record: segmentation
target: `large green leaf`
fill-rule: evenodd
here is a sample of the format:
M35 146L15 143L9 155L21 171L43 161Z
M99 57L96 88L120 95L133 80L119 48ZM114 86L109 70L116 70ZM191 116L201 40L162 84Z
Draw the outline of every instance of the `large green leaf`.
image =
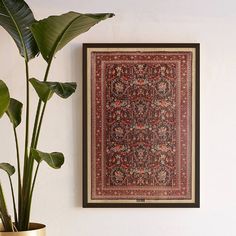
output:
M109 13L97 14L84 14L73 12L69 12L63 15L55 16L51 16L45 19L39 21L35 23L31 26L31 30L36 40L38 46L42 55L47 62L51 61L51 60L56 52L63 48L66 44L79 35L89 30L93 26L102 20L112 17L114 14Z
M10 98L9 91L5 83L1 80L0 81L0 118L1 118L7 109L9 105L10 101Z
M68 82L64 83L54 82L45 82L48 87L51 91L55 93L62 98L66 99L67 98L69 97L76 91L77 85L75 82Z
M53 93L49 88L45 82L42 82L34 78L32 78L29 80L32 85L37 93L40 99L44 102L46 102L52 97Z
M52 82L42 82L34 78L33 77L30 81L37 93L41 100L44 102L48 101L52 96L54 92L55 93L59 96L65 99L72 95L75 92L77 85L75 82L66 83Z
M8 116L14 127L15 129L21 122L21 117L23 104L15 99L11 98L10 101L10 103L6 112Z
M15 173L15 169L14 166L13 166L8 163L0 163L0 169L4 170L9 176L11 176Z
M31 154L34 159L39 163L42 163L40 162L44 161L51 167L55 169L59 169L64 163L64 155L62 153L56 152L50 153L46 153L39 151L35 149L31 149Z
M19 50L21 55L27 60L34 58L38 53L38 48L34 38L30 30L30 27L35 21L33 14L31 10L27 4L22 0L0 0L0 24L11 36L15 42Z

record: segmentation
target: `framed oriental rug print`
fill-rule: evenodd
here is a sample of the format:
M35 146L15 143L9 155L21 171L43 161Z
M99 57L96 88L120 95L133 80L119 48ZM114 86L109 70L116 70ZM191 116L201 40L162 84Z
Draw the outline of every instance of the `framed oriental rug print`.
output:
M83 51L83 151L83 207L199 207L199 87L199 44L83 44Z

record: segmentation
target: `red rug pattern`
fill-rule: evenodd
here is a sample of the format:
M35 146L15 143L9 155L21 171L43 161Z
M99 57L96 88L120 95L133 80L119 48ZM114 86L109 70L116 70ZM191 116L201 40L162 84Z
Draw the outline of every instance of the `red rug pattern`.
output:
M91 166L92 200L117 200L121 199L134 200L162 200L191 199L192 180L191 155L191 106L192 86L191 82L192 74L192 52L186 52L120 52L93 52L91 59L92 63L91 74L91 101L92 105L91 112L92 120L91 139L92 147Z

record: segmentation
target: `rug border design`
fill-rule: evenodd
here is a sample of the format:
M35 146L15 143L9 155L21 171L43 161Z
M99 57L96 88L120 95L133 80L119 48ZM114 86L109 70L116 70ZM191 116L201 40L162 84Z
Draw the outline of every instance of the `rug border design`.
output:
M199 153L200 149L199 140L200 137L199 132L199 104L199 91L200 83L199 79L200 63L200 44L196 43L192 44L176 44L171 44L83 44L83 128L84 126L83 133L83 207L168 207L200 207L200 167ZM174 199L162 200L151 200L151 199L143 201L133 200L108 200L104 199L98 200L92 200L91 195L91 162L91 113L89 108L91 108L91 102L89 91L91 91L90 77L91 75L91 60L90 56L93 51L97 52L104 51L108 52L111 51L136 51L139 50L147 52L149 51L166 52L176 52L187 51L192 52L193 56L192 69L192 120L191 118L192 126L191 134L192 132L192 175L191 177L192 181L191 185L192 189L192 198L179 200Z

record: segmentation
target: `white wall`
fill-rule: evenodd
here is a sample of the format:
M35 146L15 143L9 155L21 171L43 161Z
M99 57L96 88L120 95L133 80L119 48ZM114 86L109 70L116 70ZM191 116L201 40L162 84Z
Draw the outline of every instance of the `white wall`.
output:
M65 49L58 54L53 66L50 76L50 80L68 81L75 81L79 84L77 93L70 100L53 99L48 108L39 147L46 151L62 151L66 157L65 167L58 171L51 170L45 165L40 170L40 175L35 194L32 217L34 221L44 222L47 226L48 236L63 236L70 235L91 236L95 235L128 236L154 235L169 236L225 235L230 236L236 235L235 223L236 195L236 154L235 150L236 130L235 94L236 78L236 41L235 14L236 4L235 0L164 0L122 0L118 1L104 0L29 0L28 2L35 12L35 16L39 19L52 14L58 14L71 10L82 12L116 12L116 17L100 24L95 27L88 33L75 40ZM82 154L81 150L82 142L81 106L82 102L82 72L81 67L82 59L81 46L82 42L147 42L160 43L175 42L179 43L190 42L201 42L201 209L82 209ZM7 34L1 28L0 59L0 77L7 81L13 96L23 101L24 78L23 73L23 61L18 56L17 50ZM14 149L13 136L9 121L5 118L0 121L0 139L1 161L10 161L14 163ZM31 75L41 79L46 64L40 58L31 63L32 68ZM4 186L7 179L1 175ZM35 102L37 97L32 95ZM22 125L19 130L23 132Z

